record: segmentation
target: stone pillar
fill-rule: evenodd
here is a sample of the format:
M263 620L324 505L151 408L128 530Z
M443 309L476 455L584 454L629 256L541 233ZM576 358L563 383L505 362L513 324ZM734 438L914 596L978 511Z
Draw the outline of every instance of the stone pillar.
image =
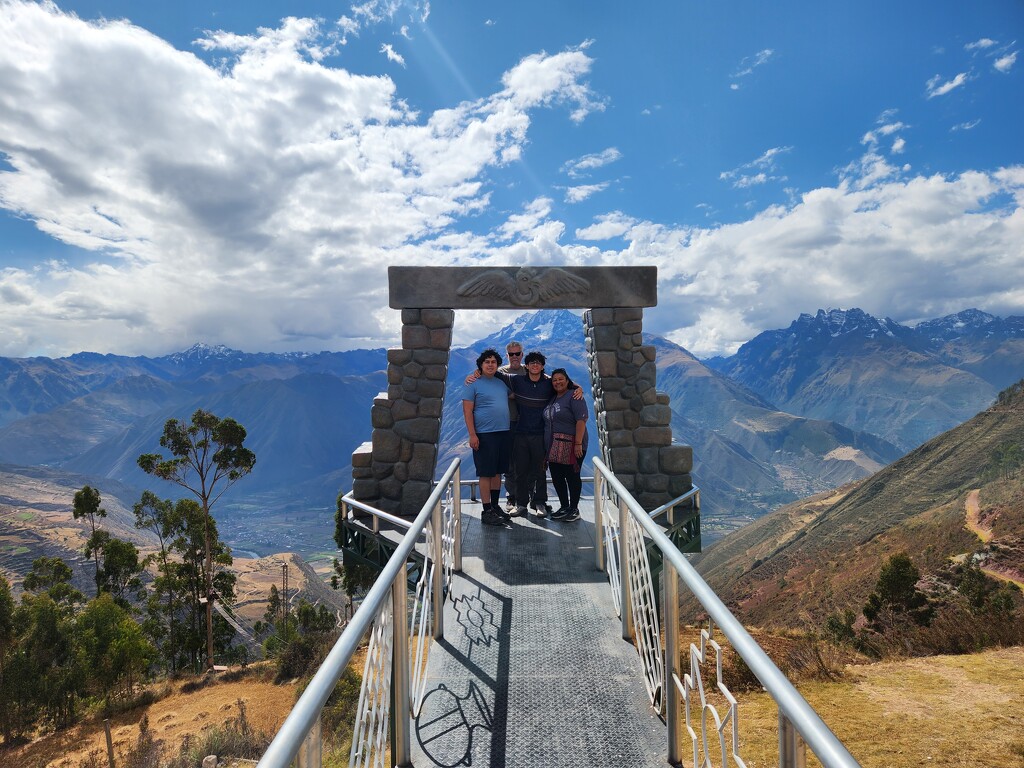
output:
M386 512L407 516L418 514L429 495L435 472L446 379L455 311L448 309L407 309L402 310L402 348L388 350L388 389L375 399L371 412L373 430L370 442L362 444L352 455L353 496Z
M691 489L692 447L673 444L670 424L671 414L668 394L656 390L656 349L642 343L642 309L637 307L624 308L595 308L586 312L583 319L588 360L592 380L595 415L603 460L648 512Z

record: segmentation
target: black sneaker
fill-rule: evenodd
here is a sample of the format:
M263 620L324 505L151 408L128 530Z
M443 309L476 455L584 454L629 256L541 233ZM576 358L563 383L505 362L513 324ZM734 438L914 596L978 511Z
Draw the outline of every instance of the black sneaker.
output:
M560 520L564 518L566 514L570 511L565 507L561 507L550 515L553 520Z
M571 509L567 510L566 514L558 519L564 522L572 522L580 520L580 514L578 509Z
M508 525L505 520L499 513L492 509L485 509L481 515L481 523L485 525L505 527Z

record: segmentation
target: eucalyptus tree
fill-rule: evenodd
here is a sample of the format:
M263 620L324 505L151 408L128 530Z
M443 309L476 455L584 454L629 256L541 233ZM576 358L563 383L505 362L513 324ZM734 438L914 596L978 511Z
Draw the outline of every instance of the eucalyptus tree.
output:
M96 527L96 518L106 517L106 510L101 507L101 497L98 490L87 485L75 493L73 501L73 519L88 518L91 529L91 534L86 544L85 553L86 558L93 556L95 568L96 596L101 592L100 556L104 537L110 535Z
M213 552L210 531L212 521L211 508L227 489L252 471L256 458L254 452L244 446L247 431L233 418L221 418L200 408L193 413L189 422L169 419L165 424L159 444L171 454L167 459L159 453L142 454L137 463L144 472L176 484L192 493L200 503L204 520L204 532L207 645L207 669L212 670L214 655L213 600L217 597L214 587L214 573Z

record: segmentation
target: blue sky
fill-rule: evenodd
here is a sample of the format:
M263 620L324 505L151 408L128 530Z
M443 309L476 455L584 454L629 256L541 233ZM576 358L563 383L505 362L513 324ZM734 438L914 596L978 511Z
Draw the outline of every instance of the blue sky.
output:
M398 314L386 308L387 264L496 264L657 265L660 306L646 312L644 325L703 356L729 352L761 330L785 326L801 312L853 306L906 323L976 307L999 315L1024 314L1024 87L1024 5L1019 2L794 3L637 2L234 3L0 2L0 356L60 355L82 350L159 355L203 340L252 351L340 349L394 344ZM460 313L456 333L464 342L488 334L503 317L492 313Z

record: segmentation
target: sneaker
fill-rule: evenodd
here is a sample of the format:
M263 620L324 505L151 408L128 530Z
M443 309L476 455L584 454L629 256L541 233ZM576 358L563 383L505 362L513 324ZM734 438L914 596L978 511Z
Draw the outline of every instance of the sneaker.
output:
M508 512L510 513L517 507L517 503L515 495L508 495L506 498L506 507Z
M550 515L553 520L562 520L569 511L566 507L561 507Z
M505 519L496 511L492 509L484 509L481 515L481 523L485 525L505 527L507 526Z
M578 509L571 509L567 510L566 514L559 519L563 522L572 522L577 521L581 518Z
M538 518L544 518L549 516L552 514L552 510L550 506L546 504L541 504L539 505L535 505L533 512L533 515Z
M527 508L522 506L517 506L510 509L508 513L509 517L514 517L525 516L527 513Z

